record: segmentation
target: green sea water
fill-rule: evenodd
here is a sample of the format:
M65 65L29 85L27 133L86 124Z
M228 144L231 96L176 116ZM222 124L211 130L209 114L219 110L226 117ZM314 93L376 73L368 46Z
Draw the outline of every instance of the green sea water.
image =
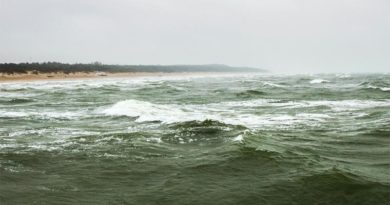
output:
M368 204L390 204L390 74L350 75L340 74L318 75L269 75L235 74L220 76L185 76L122 78L62 81L11 82L0 84L0 204L181 204Z

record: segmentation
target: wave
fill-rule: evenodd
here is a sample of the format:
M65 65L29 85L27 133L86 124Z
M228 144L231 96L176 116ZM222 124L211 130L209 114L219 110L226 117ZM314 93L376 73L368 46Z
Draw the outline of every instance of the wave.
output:
M135 122L160 122L167 124L194 121L202 121L209 120L218 121L226 124L235 125L242 125L246 127L273 126L277 125L286 126L303 123L306 124L311 124L323 121L331 117L329 115L320 113L299 113L294 115L282 114L267 114L259 115L239 112L240 108L263 105L274 106L285 106L298 107L299 105L293 102L281 104L279 103L272 103L272 100L260 100L250 101L228 102L201 105L155 104L149 102L131 99L133 100L126 100L115 103L113 106L103 109L100 113L108 116L126 116L136 118ZM303 102L302 106L307 106L307 104Z
M35 97L40 94L35 93L19 92L1 92L0 90L0 97L3 98L22 98Z
M385 92L389 92L390 90L389 83L381 80L376 80L374 81L366 81L359 84L359 86L363 88L364 89L368 89L377 90Z
M223 116L226 112L226 110L204 106L198 105L182 105L172 104L168 105L164 104L154 104L149 102L131 99L118 102L112 106L103 110L99 113L110 116L122 116L135 117L137 122L161 122L167 124L187 122L196 121L202 122L203 121L209 120L222 122L228 124L241 125L246 123L240 123L238 119L234 119L234 116L230 116L230 119Z
M310 81L310 84L317 84L326 83L330 83L330 81L322 79L314 79Z
M126 116L136 118L135 122L160 122L167 124L194 121L199 121L212 120L222 122L226 124L237 125L242 125L246 127L253 128L264 126L290 126L298 124L315 125L337 116L337 113L333 114L329 113L315 113L305 112L293 114L253 114L239 111L242 110L253 109L260 106L271 107L282 109L297 109L313 107L324 107L337 112L350 111L380 107L385 107L390 106L390 100L377 101L371 100L354 100L332 101L291 101L281 102L277 100L268 99L260 99L256 100L242 101L225 102L202 105L154 104L149 102L136 100L127 100L118 102L112 106L103 110L99 113L109 116Z
M390 87L383 87L371 86L372 85L368 86L365 88L370 89L379 90L385 92L390 92Z
M169 128L175 131L164 135L161 139L162 141L167 143L182 144L196 144L201 145L225 143L227 141L237 141L237 137L242 135L247 128L242 126L238 126L226 124L218 121L210 120L206 120L202 121L192 121L180 123L176 123L169 126Z
M353 77L349 74L336 74L336 77L342 79L347 79Z
M308 101L291 101L271 99L255 99L255 100L223 102L214 104L214 106L240 107L261 107L259 106L268 107L277 107L291 109L298 108L321 107L327 107L332 110L337 111L349 111L363 109L373 108L390 106L390 100L342 100L338 101L332 100Z
M390 87L382 87L384 88L379 88L380 90L384 91L388 92L386 91L390 91Z
M233 141L237 142L241 142L239 143L243 142L244 137L242 136L244 135L240 135L236 136L234 139L233 137Z
M182 121L199 120L202 118L196 115L188 116L186 112L182 110L177 108L177 106L173 105L161 105L155 104L148 102L136 100L127 100L118 102L111 107L106 109L101 112L106 115L117 116L122 116L137 117L136 122L159 121L167 123L181 122Z
M320 173L315 174L310 176L305 176L300 179L301 180L306 182L309 181L325 182L339 184L354 184L365 183L369 182L362 178L357 175L347 172L337 168L331 168L333 169L326 170Z
M3 118L16 118L23 117L27 117L31 114L25 113L27 112L23 112L7 111L0 111L0 117Z
M113 90L118 90L119 86L126 87L130 87L140 85L144 85L145 83L135 79L132 81L127 80L119 81L111 79L99 79L99 81L88 79L82 80L69 80L47 81L21 82L17 82L0 84L0 91L8 92L35 91L49 91L68 90L66 91L73 90L94 89Z
M262 91L254 90L246 90L246 91L235 94L239 97L244 97L259 96L266 95L267 93Z
M168 127L176 129L182 129L199 128L223 128L223 130L239 129L241 130L246 128L242 126L239 126L226 124L222 122L214 120L206 119L207 120L199 121L188 121L174 124Z
M51 111L53 112L48 111L44 112L24 111L14 111L0 110L0 118L24 118L29 117L41 119L74 119L82 116L84 115L80 112L72 112L68 111L64 112L57 112Z
M302 177L294 180L292 182L285 184L285 182L280 185L290 187L296 192L288 200L289 202L294 201L299 202L299 204L310 204L314 199L325 204L333 204L339 202L335 204L381 204L388 199L389 190L389 186L376 182L370 181L363 177L334 168L334 169L320 173ZM368 197L373 195L376 197Z
M263 82L264 87L265 86L274 87L280 88L283 87L287 87L286 86L274 83L268 82Z
M47 80L28 82L16 82L4 83L0 84L0 92L11 91L22 91L39 90L43 91L58 90L70 90L89 89L100 88L105 89L106 86L110 90L117 90L117 86L126 90L128 89L137 88L153 84L159 84L170 81L188 81L193 79L212 78L218 78L218 76L212 76L199 74L195 76L138 76L130 78L126 77L112 78L108 78L96 80L97 79L68 79L52 81L51 80ZM222 75L219 77L229 77L229 75ZM176 87L175 89L180 90L185 88Z

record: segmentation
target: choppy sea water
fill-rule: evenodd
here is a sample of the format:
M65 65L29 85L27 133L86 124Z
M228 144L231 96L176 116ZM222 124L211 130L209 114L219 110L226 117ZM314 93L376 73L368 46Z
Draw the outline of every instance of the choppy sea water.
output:
M121 79L58 81L14 82L0 84L0 204L337 204L390 204L390 74L356 75L334 74L328 75L263 75L150 77Z

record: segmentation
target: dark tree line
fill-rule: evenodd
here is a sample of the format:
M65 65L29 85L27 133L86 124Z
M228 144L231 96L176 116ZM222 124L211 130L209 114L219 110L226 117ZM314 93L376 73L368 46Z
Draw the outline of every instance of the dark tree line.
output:
M25 73L29 72L38 73L51 73L62 72L66 73L83 72L108 72L112 73L125 72L265 72L265 70L247 67L233 67L225 65L218 64L204 65L107 65L96 62L97 63L85 64L67 64L55 62L46 62L44 63L21 63L17 64L13 63L4 63L0 64L0 72L3 73L13 74L14 73Z

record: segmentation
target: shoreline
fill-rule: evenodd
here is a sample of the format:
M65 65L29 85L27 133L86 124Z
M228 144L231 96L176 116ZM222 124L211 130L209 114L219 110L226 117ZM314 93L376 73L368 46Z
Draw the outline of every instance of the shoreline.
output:
M20 73L14 74L0 73L0 83L19 82L42 81L70 80L93 79L99 79L122 78L147 77L154 77L177 76L222 76L238 74L242 74L244 73L224 72L123 72L117 73L95 72L79 72L71 73L67 74L62 72L56 73L41 73L35 74L30 72L28 73Z

